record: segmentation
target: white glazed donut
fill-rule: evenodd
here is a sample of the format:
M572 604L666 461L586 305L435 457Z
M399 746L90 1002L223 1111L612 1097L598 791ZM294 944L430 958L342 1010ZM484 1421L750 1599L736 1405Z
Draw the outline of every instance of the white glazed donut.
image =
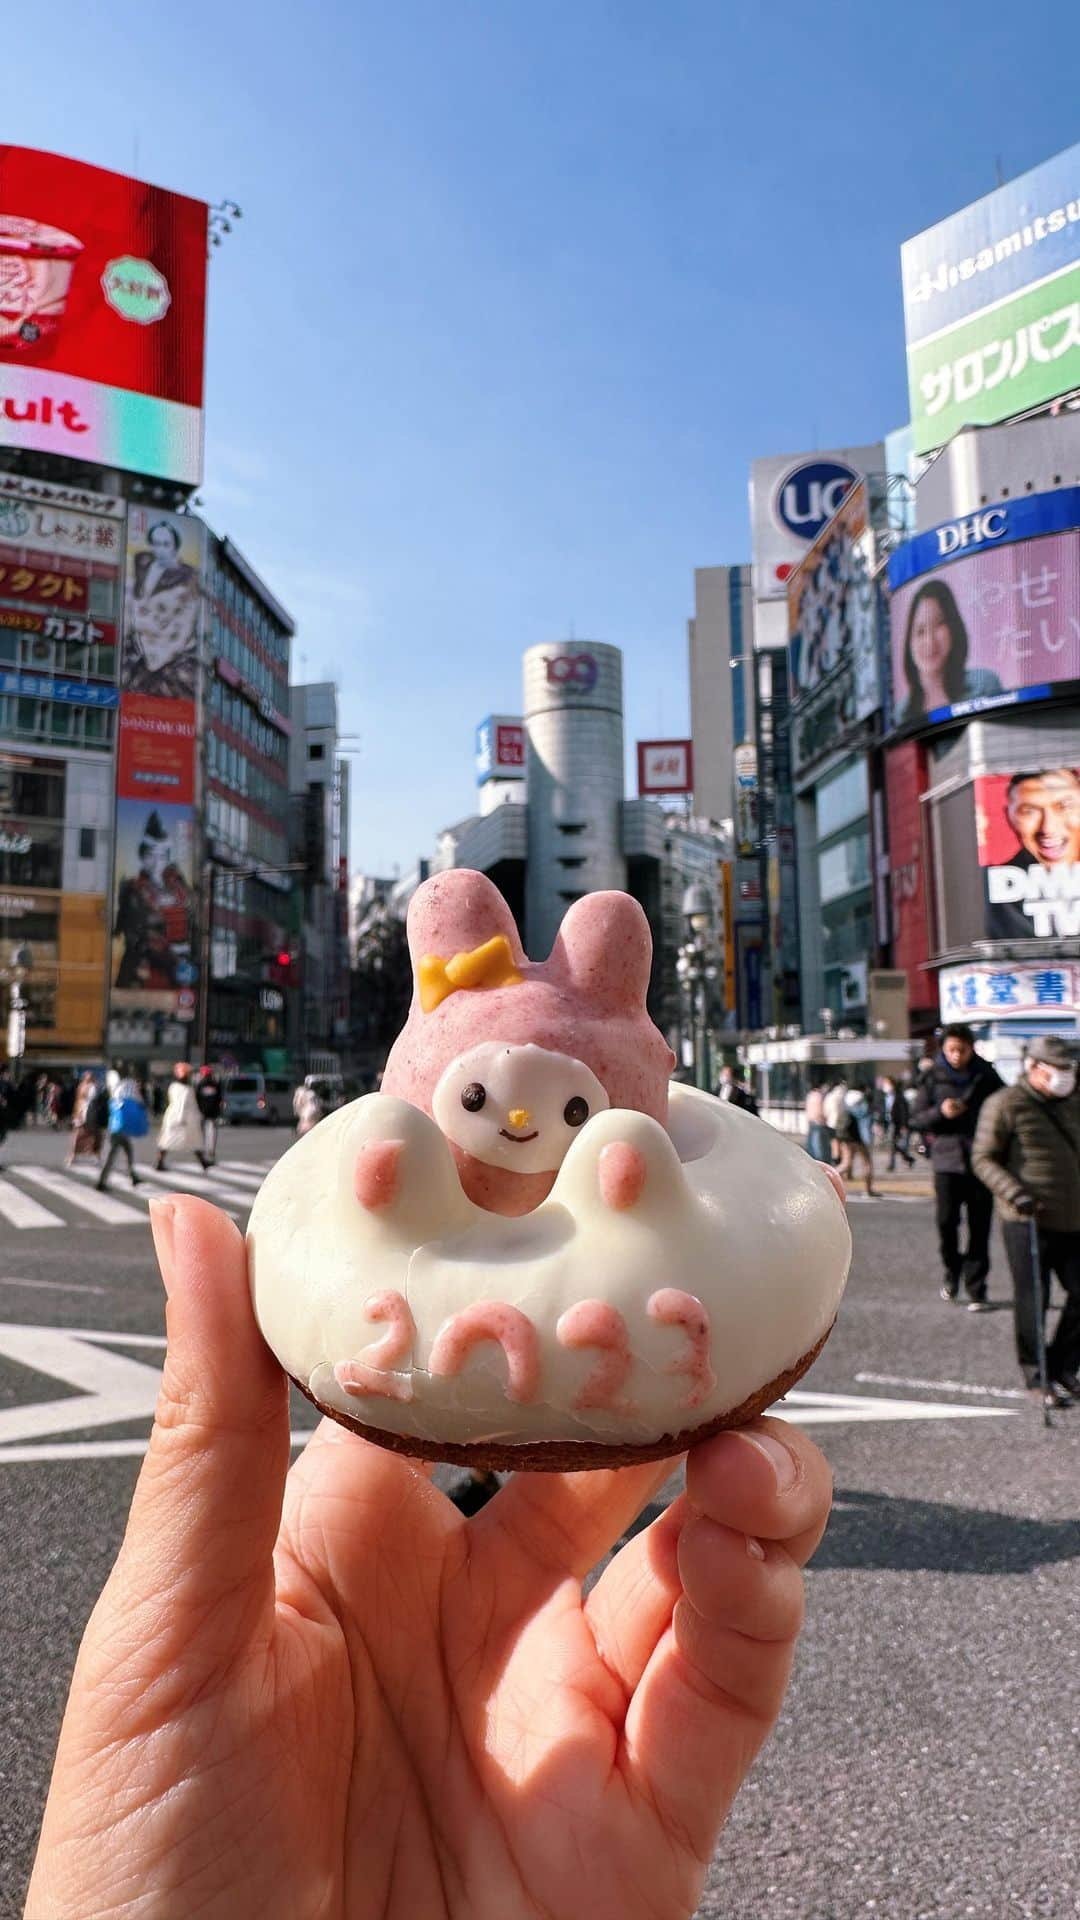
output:
M826 1172L797 1145L736 1108L690 1088L671 1086L668 1131L644 1113L615 1107L595 1112L573 1137L546 1200L516 1218L489 1211L466 1197L448 1141L425 1111L387 1094L368 1095L326 1119L276 1163L256 1200L247 1229L253 1298L260 1329L287 1372L324 1411L390 1446L429 1457L521 1466L590 1465L663 1455L765 1406L805 1370L833 1324L849 1269L851 1245L846 1213Z

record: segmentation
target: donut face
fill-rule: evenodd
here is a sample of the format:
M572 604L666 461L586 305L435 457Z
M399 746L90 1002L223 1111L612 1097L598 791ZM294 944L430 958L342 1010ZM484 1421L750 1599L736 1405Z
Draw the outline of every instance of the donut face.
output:
M556 1172L578 1132L591 1116L610 1107L607 1093L593 1072L578 1059L531 1044L517 1046L488 1042L473 1047L453 1061L440 1078L432 1098L432 1117L446 1138L478 1162L524 1174Z

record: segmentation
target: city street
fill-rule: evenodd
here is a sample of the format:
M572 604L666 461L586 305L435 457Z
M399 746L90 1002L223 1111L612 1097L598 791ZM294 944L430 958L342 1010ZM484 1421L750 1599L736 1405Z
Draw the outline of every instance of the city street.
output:
M1080 1907L1080 1853L1072 1813L1080 1706L1077 1603L1080 1545L1080 1408L1057 1415L1052 1432L1018 1390L1003 1258L997 1238L990 1294L1001 1310L977 1317L939 1301L932 1210L923 1186L851 1204L857 1263L839 1324L821 1359L784 1408L826 1451L835 1472L836 1506L829 1532L808 1575L808 1619L782 1724L742 1794L717 1853L699 1912L716 1920L932 1920L1075 1915ZM101 1213L88 1178L58 1173L67 1137L32 1131L7 1141L0 1184L0 1916L19 1915L62 1707L82 1627L114 1557L149 1424L163 1345L163 1309L145 1216L151 1181L134 1193L118 1176ZM213 1175L177 1172L177 1182L216 1198L242 1220L263 1169L289 1144L287 1132L223 1129ZM313 1421L310 1408L295 1404L297 1445Z

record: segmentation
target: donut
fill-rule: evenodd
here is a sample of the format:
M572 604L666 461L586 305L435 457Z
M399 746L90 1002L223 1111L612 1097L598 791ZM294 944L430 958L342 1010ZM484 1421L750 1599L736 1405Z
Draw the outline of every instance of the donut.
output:
M390 1053L381 1088L322 1120L272 1167L249 1216L248 1253L255 1314L264 1337L293 1381L323 1413L379 1444L415 1456L484 1468L554 1470L623 1465L668 1456L753 1417L790 1388L819 1353L836 1316L851 1259L847 1215L825 1170L762 1120L669 1078L675 1058L645 1009L652 945L645 913L623 893L588 894L570 908L548 960L528 961L507 905L487 877L456 869L433 877L415 894L407 923L415 989L407 1023Z

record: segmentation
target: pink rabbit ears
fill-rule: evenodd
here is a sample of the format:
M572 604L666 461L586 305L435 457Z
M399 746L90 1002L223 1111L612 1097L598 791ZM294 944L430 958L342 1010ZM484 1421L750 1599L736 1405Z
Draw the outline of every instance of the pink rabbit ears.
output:
M484 874L465 869L455 869L432 877L414 895L408 913L408 940L421 1010L429 1013L454 991L528 985L530 980L542 980L609 1007L643 1008L650 975L652 940L644 910L627 894L612 891L587 894L568 909L547 961L529 962L512 915L500 892Z

